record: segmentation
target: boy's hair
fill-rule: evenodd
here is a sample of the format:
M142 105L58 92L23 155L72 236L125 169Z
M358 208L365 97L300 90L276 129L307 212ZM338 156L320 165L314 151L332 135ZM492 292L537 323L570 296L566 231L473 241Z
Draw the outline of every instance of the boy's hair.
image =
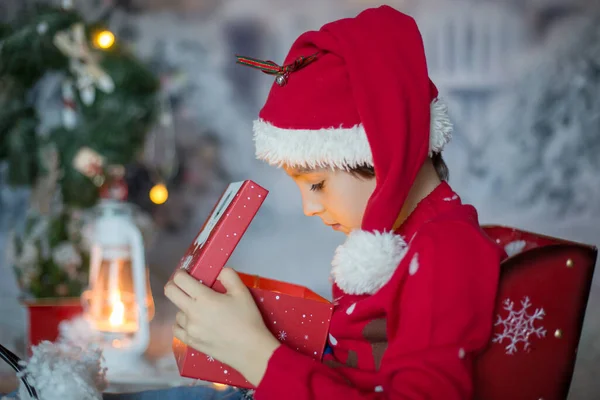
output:
M449 171L447 166L445 162L442 157L441 153L434 153L431 158L433 165L440 180L444 181L448 181L449 177ZM372 166L362 165L351 169L349 172L358 177L366 179L370 179L376 176Z

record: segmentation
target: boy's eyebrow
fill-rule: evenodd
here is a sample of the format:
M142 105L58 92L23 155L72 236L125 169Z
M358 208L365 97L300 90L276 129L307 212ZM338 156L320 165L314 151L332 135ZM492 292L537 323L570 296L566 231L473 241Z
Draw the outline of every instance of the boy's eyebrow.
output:
M315 171L313 168L305 167L299 167L295 169L298 173L304 174L311 173Z
M298 176L306 174L314 173L317 171L313 168L302 166L298 167L295 167L290 169L291 174L290 175L294 177L298 177Z

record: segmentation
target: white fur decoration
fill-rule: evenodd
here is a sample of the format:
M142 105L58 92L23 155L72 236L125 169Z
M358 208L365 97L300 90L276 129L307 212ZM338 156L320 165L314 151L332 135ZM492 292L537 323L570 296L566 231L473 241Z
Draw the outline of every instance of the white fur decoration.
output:
M94 348L85 349L65 343L54 343L47 341L43 341L39 345L32 347L32 357L26 362L21 363L26 367L19 373L19 377L26 375L30 384L34 387L40 400L102 400L102 392L106 387L106 369L102 367L102 353L100 349ZM22 382L19 388L19 396L21 400L30 399L29 393Z
M339 288L348 294L374 294L389 281L407 251L407 244L401 236L390 232L381 233L356 230L349 234L345 243L337 248L332 263L332 275Z
M102 334L94 328L93 323L90 319L85 316L79 316L60 322L59 327L59 337L58 341L79 347L86 348L96 343L101 343L103 340Z
M430 137L429 156L431 156L435 153L440 153L448 142L449 143L452 137L453 129L453 125L448 114L448 106L440 99L436 99L431 104L431 116Z
M303 129L289 129L279 128L262 119L257 119L253 125L254 139L257 158L263 160L280 167L284 164L312 168L332 168L347 169L362 165L373 165L373 159L366 133L362 125L357 125L351 128L327 128L315 130ZM431 115L429 155L441 152L446 144L451 140L453 129L445 103L438 99L431 102Z
M315 130L291 129L284 129L276 127L261 118L253 123L254 138L257 158L262 159L273 165L281 166L285 163L291 166L299 166L313 168L322 168L333 167L343 169L355 167L361 165L373 165L373 160L365 130L362 125L357 125L351 128L332 128Z

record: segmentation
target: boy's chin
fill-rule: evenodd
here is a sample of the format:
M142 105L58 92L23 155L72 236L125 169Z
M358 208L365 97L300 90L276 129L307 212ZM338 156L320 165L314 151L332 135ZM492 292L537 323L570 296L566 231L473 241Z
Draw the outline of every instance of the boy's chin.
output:
M343 234L347 236L353 231L357 229L358 228L348 228L343 226L341 227L340 227L339 231L343 233Z

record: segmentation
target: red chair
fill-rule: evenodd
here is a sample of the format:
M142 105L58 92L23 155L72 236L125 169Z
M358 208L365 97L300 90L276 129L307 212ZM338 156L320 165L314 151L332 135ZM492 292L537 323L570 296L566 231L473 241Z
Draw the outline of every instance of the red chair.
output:
M576 356L597 256L596 247L500 226L483 226L484 232L506 249L509 257L502 263L501 277L492 339L489 346L477 360L475 375L475 399L483 400L563 400L567 398L575 364Z

